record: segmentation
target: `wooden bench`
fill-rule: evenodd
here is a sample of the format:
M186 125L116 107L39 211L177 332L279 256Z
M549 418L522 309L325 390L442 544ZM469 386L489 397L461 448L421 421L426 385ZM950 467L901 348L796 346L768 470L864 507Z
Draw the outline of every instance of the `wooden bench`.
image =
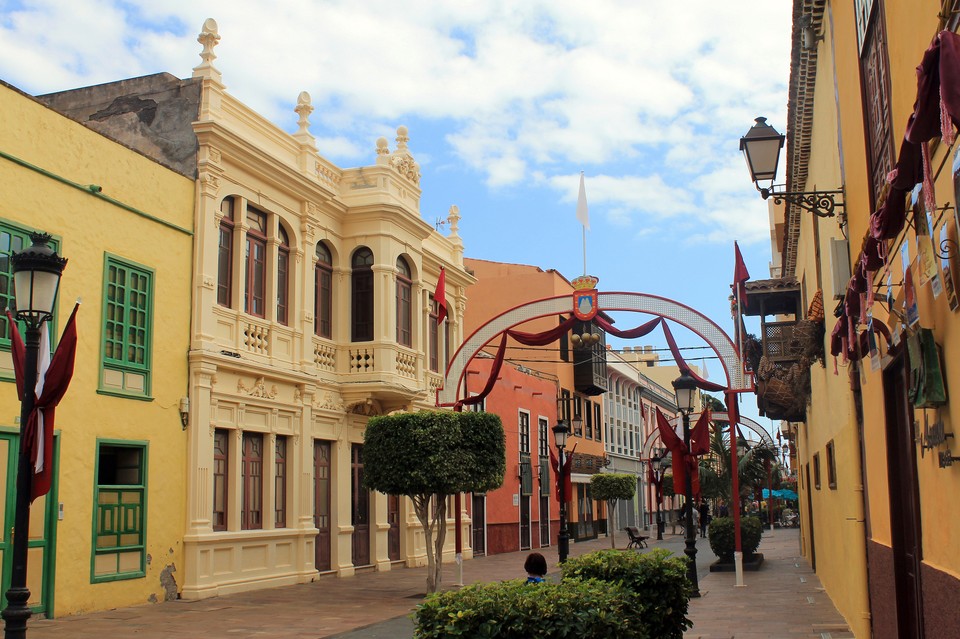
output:
M641 534L638 528L632 526L624 527L624 531L628 534L629 540L626 548L646 548L647 546L646 540L650 538Z

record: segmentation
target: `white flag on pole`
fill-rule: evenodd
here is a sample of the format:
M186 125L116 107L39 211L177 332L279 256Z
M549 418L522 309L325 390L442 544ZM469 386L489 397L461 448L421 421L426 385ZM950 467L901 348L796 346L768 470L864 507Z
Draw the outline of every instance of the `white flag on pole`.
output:
M581 171L580 179L578 200L576 212L578 221L583 225L584 229L589 230L590 228L587 202L585 192L584 174Z
M37 378L35 393L38 399L42 396L46 375L51 363L49 328L49 322L45 322L41 325L40 346L38 355ZM45 445L43 411L39 410L36 438L37 442L37 458L34 473L43 472L44 464Z

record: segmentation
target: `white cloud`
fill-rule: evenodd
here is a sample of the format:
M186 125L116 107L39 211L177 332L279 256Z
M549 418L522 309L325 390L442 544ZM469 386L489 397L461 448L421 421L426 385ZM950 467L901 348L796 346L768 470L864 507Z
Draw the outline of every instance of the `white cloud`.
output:
M290 131L297 127L293 104L302 89L313 95L312 131L322 152L352 161L373 157L373 141L382 134L393 141L395 127L412 116L445 127L447 152L483 176L491 189L544 181L570 198L570 173L576 168L590 169L590 201L615 224L669 218L698 211L708 226L703 238L739 230L733 193L752 195L740 177L727 172L728 157L757 114L777 115L785 112L790 23L789 4L763 0L688 0L681 9L674 3L639 3L634 0L529 0L465 0L451 4L425 0L290 0L273 4L258 0L168 0L164 2L89 0L34 0L0 14L0 76L34 94L161 71L187 77L200 61L196 36L205 17L215 17L222 37L215 62L232 94ZM411 147L416 155L416 131L412 132ZM715 193L731 193L730 203Z

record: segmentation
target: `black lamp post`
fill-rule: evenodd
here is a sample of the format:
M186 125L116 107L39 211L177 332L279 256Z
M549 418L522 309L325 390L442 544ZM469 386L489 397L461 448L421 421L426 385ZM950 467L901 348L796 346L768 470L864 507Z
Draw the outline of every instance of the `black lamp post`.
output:
M652 469L656 482L655 491L656 489L657 510L656 514L657 530L657 540L663 540L664 523L662 506L663 500L663 488L662 484L666 469L670 463L666 461L667 450L663 448L658 448L653 451L654 455L651 461Z
M24 429L34 406L40 344L40 330L43 323L51 319L59 287L60 277L67 261L48 246L52 236L44 233L32 233L32 246L10 256L14 282L16 308L15 317L26 324L23 396L20 423ZM11 586L6 595L8 604L1 614L5 624L5 639L17 639L26 638L26 628L31 612L27 604L30 594L27 584L27 558L32 480L31 456L21 438L17 472L15 519L13 537Z
M569 552L569 532L567 527L566 504L568 496L565 495L565 453L566 441L570 431L566 423L561 419L552 429L555 438L555 442L558 452L558 486L559 508L558 559L560 563L566 562Z
M686 507L684 528L685 532L685 553L688 558L688 578L691 583L691 597L700 597L696 564L696 534L693 523L693 515L692 474L688 468L685 473L685 491ZM697 388L696 380L686 372L672 382L675 389L678 408L682 416L685 451L690 452L690 436L689 415L694 409Z

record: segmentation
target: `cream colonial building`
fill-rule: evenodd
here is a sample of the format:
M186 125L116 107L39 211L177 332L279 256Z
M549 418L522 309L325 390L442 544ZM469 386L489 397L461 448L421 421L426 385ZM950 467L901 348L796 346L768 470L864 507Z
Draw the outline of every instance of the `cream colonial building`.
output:
M321 157L309 129L310 97L305 91L298 98L299 131L289 135L228 93L214 64L217 24L207 19L200 37L202 62L186 81L160 74L70 92L62 107L77 118L196 176L197 192L193 266L192 335L189 352L186 501L182 598L195 599L251 589L312 581L323 572L347 577L363 566L388 570L395 562L410 565L426 563L421 529L407 501L363 490L363 432L369 416L432 407L449 346L461 342L465 287L474 281L464 268L457 207L450 208L448 237L420 218L420 170L408 148L406 127L398 128L394 150L383 137L376 142L373 165L343 170ZM433 295L444 267L449 319L439 325ZM156 115L144 118L143 103Z

